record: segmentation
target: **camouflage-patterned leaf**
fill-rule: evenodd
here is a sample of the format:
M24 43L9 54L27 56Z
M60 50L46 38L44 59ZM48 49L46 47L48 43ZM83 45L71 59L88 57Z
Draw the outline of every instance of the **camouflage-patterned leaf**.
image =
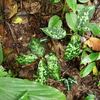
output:
M42 57L44 55L45 51L45 49L42 43L41 44L41 40L37 38L32 38L29 44L29 48L31 49L32 53L36 54L37 56Z
M81 54L81 48L80 50L81 45L80 38L78 35L73 35L71 38L71 40L68 44L65 50L65 52L64 56L65 60L71 60L76 57L79 56L80 52Z
M47 79L49 74L47 73L49 73L48 69L48 65L47 67L45 59L41 59L38 65L37 73L37 77L36 81L42 84L46 84L45 83Z
M59 80L60 78L60 64L58 62L58 58L54 55L56 54L51 53L45 56L45 57L47 61L48 68L49 74L50 77L56 80Z
M29 64L30 64L38 59L39 58L35 55L31 53L26 55L23 54L19 55L16 59L17 62L22 65Z
M48 36L54 39L61 39L65 37L66 35L66 31L62 28L57 28L55 27L51 28L47 27L45 28L41 28L44 33Z

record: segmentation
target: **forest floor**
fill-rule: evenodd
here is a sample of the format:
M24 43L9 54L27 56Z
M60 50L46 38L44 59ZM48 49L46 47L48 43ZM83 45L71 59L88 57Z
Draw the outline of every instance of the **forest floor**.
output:
M36 74L38 61L32 64L24 66L17 64L16 63L15 59L19 54L29 52L28 45L29 42L32 37L43 38L47 38L47 37L39 28L46 27L51 16L56 15L62 16L61 17L63 21L63 25L66 30L69 31L69 29L65 22L65 20L63 16L62 15L62 6L60 3L53 5L47 0L4 0L5 2L3 4L4 18L0 23L0 42L2 42L3 46L4 56L5 54L5 59L3 65L7 70L11 70L11 71L15 76L16 77L28 79L32 80ZM77 58L73 60L69 61L64 61L62 57L63 55L63 47L69 42L70 38L70 36L69 36L64 39L60 40L51 40L49 37L47 43L45 44L47 53L51 51L55 52L58 58L61 65L61 75L64 77L69 77L67 76L73 77L77 80L77 84L74 84L71 90L72 91L67 91L65 86L61 83L52 79L48 79L48 85L55 87L61 91L63 91L66 95L68 99L69 100L82 100L87 94L92 93L96 95L98 99L96 100L100 100L100 87L97 86L97 83L100 79L100 75L98 76L94 76L91 74L83 78L81 78L79 74L80 68L80 58ZM96 22L96 23L100 22L100 6L96 9L93 19L92 17L92 21ZM24 20L22 22L18 24L14 23L15 19L19 16ZM86 5L95 5L99 4L100 1L96 2L96 0L92 1L94 2L90 2ZM100 61L97 62L99 68L100 70ZM1 0L1 5L3 1L3 0Z

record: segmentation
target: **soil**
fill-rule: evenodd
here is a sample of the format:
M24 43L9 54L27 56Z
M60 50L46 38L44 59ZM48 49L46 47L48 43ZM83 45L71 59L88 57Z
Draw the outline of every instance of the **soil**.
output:
M16 64L15 58L21 53L25 53L29 52L29 50L27 46L29 42L32 37L44 38L47 37L39 28L46 27L48 23L48 21L52 15L58 15L62 17L64 27L68 32L69 30L65 22L65 20L62 16L62 4L60 3L53 5L50 2L50 0L0 0L0 4L2 7L2 14L4 18L4 19L0 21L0 41L3 45L3 48L5 57L3 65L6 69L7 71L10 70L16 76L14 77L24 78L32 80L35 76L37 69L38 60L36 63L35 63L25 66L23 66ZM94 76L91 74L84 78L82 78L79 76L80 66L80 59L78 58L67 62L63 60L63 54L64 48L68 43L70 39L68 35L68 37L62 40L51 40L49 37L46 46L47 50L47 54L50 50L51 51L55 52L59 60L62 67L61 69L62 71L62 75L63 77L68 76L73 77L76 79L77 79L78 84L76 84L72 87L71 91L67 91L64 85L63 84L51 79L48 79L48 85L55 87L60 90L64 92L69 100L83 100L86 95L90 93L92 93L96 95L97 96L97 100L100 100L100 87L97 86L97 82L100 80L100 76ZM93 22L100 23L100 1L95 0L91 0L87 5L95 5L95 6L99 5L96 10L94 16L92 20ZM17 16L19 16L23 18L23 23L19 24L15 24L13 23L14 19ZM12 8L15 5L17 5L17 7L13 12ZM98 68L100 67L100 62L97 62ZM16 11L17 8L17 13Z

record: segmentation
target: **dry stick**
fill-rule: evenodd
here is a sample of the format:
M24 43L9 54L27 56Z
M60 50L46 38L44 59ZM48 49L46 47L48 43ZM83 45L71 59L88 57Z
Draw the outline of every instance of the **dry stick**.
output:
M6 24L9 28L12 38L14 42L15 44L17 40L17 39L12 29L10 24L7 22L5 22ZM16 46L16 50L18 54L19 52L19 50Z

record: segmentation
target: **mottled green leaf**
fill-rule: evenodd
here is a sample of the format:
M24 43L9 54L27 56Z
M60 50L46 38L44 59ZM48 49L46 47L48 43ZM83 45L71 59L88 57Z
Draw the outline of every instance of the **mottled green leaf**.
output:
M64 94L58 90L54 88L47 86L38 84L38 83L32 81L21 79L6 77L1 77L0 80L0 100L62 100L66 100L66 98ZM21 98L23 95L24 97L21 99ZM29 99L28 98L29 96Z
M92 18L95 11L95 6L90 6L78 5L78 9L77 9L79 17L82 18L85 18L85 20L90 20ZM84 17L82 17L82 16L83 16Z
M60 78L60 65L58 61L58 58L54 55L56 54L51 53L45 56L45 57L47 61L48 68L49 74L50 77L56 80L59 80Z
M24 54L19 55L16 59L17 62L22 65L29 64L30 64L38 59L39 58L35 55L31 53L26 55Z
M41 59L38 65L37 73L37 77L36 81L42 84L46 83L46 81L49 75L48 66L47 67L45 59Z
M41 28L44 33L48 36L54 39L61 39L65 37L66 36L66 32L63 28L59 28L53 27L54 28L47 27L45 28Z
M96 63L94 62L91 63L86 66L86 67L81 70L80 75L82 77L84 77L91 73L94 67L95 65L96 67Z
M29 44L29 48L31 49L32 53L36 54L37 56L42 57L44 55L45 51L44 45L42 44L40 39L36 38L32 38Z
M65 60L71 60L76 57L78 57L81 52L81 48L80 50L81 46L80 37L79 35L73 35L71 38L71 40L68 44L65 50L65 52L64 56Z

